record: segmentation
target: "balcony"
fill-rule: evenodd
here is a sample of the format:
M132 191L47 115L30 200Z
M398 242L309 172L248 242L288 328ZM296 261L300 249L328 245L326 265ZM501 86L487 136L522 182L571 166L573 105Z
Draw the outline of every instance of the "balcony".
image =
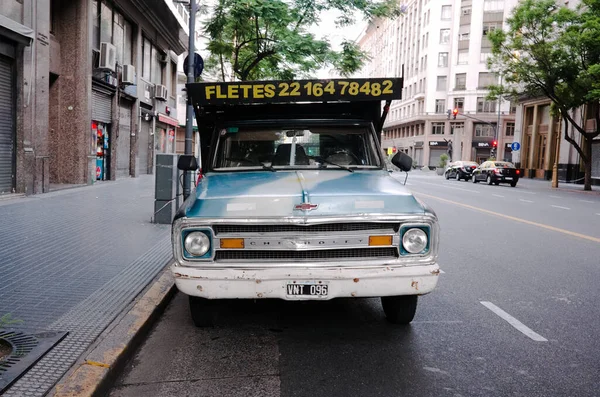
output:
M461 15L460 20L460 26L466 25L470 25L471 23L471 14L466 14L468 15Z
M458 48L459 50L468 49L470 44L470 40L459 40L458 43Z

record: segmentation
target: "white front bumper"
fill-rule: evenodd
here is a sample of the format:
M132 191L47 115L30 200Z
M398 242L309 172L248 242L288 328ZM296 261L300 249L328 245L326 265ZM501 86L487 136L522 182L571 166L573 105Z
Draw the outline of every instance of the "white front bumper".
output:
M355 268L342 267L318 268L295 267L291 268L235 269L211 269L180 266L176 264L171 267L178 289L186 294L211 299L244 299L277 298L287 300L323 300L342 297L372 297L427 294L435 288L439 275L439 266L435 264L423 266L383 266ZM287 295L286 285L295 282L300 283L328 284L328 293L327 297L313 296L296 296Z

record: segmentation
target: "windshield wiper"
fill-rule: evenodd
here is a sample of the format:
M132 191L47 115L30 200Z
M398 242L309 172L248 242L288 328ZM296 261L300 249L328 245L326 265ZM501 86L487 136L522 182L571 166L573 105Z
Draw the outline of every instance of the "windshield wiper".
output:
M352 173L354 172L354 170L346 166L335 163L327 160L321 157L315 157L315 159L316 159L322 163L325 163L336 166L340 168L348 171ZM322 165L318 168L327 168Z

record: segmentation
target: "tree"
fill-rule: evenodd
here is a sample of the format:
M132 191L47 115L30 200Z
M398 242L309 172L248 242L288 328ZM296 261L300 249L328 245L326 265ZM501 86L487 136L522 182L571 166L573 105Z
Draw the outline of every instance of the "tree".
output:
M216 67L223 82L232 78L241 80L280 79L291 79L301 76L306 76L323 66L332 65L343 75L347 76L359 70L367 56L354 42L347 41L343 42L341 51L334 51L326 40L317 40L314 35L306 31L310 26L319 22L319 16L323 11L340 10L342 15L335 23L340 26L351 24L353 20L352 15L357 12L368 18L400 16L402 10L395 0L218 0L204 28L206 34L209 40L208 49L211 55L207 63L208 67Z
M491 96L504 95L547 96L551 101L552 114L559 116L564 126L565 139L577 150L584 165L585 174L584 183L584 190L591 190L592 140L600 134L600 51L600 0L581 0L581 4L575 9L558 5L555 0L523 0L513 11L511 17L507 19L508 31L496 30L487 35L492 43L492 57L489 63L490 68L502 75L505 85L491 87ZM589 117L596 120L596 125L593 131L586 130L586 121ZM579 119L574 116L578 110L587 114ZM581 145L576 138L575 132L583 137Z

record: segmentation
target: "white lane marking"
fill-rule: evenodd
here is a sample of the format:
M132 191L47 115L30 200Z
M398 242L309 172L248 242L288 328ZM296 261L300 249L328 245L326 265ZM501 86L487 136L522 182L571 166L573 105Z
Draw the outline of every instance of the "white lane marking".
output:
M445 375L450 375L449 372L433 367L423 367L423 369L430 372L437 373Z
M480 303L486 307L494 313L506 321L515 328L521 332L528 337L535 341L542 342L547 342L548 340L535 332L518 320L510 315L500 308L492 303L487 301L481 301Z
M538 193L533 192L521 191L519 191L519 193L528 194L535 195Z
M595 214L600 216L600 213L597 213Z
M519 199L520 201L529 203L533 203L534 201L522 199Z
M496 194L492 194L492 196L503 198L506 196Z
M570 210L570 208L569 207L565 207L561 206L551 205L552 207L566 210Z
M559 196L551 195L548 197L560 199L562 197Z
M584 200L578 200L585 203L590 203L595 204L595 203L594 201Z
M422 183L425 184L434 186L438 187L442 187L450 189L460 190L475 193L480 194L480 192L475 190L470 189L466 189L452 186L447 186L447 184L437 184L425 182Z

